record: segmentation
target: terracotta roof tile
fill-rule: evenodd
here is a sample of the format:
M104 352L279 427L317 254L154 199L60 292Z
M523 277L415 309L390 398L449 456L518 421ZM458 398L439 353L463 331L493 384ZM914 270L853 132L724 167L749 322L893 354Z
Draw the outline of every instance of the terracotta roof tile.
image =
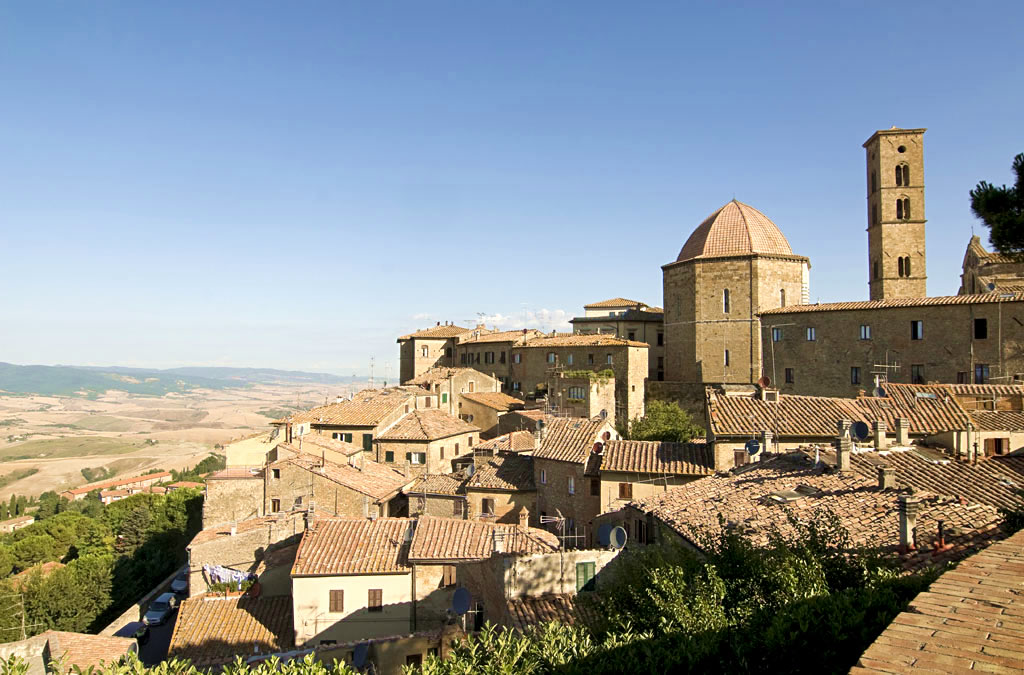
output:
M536 337L528 340L520 347L527 348L573 347L595 347L599 346L614 347L624 346L635 347L650 347L647 343L613 336L605 334L559 334L551 336Z
M203 544L221 538L231 537L231 523L222 523L199 531L193 538L189 545L190 547ZM258 518L253 518L240 521L235 524L235 531L236 535L264 528L269 528L272 524L278 520L278 516L265 516Z
M909 554L898 554L898 494L892 490L879 490L876 480L869 480L854 472L845 475L827 470L802 453L796 452L750 465L729 475L707 477L633 503L633 507L653 514L669 527L692 541L699 539L698 532L717 532L720 516L745 531L755 543L766 543L772 526L784 532L791 531L788 513L805 520L821 509L827 509L839 516L854 546L878 547L885 553L897 556L905 569L917 569L938 562L957 559L1000 537L999 524L1002 519L996 508L980 504L962 504L956 499L924 492L916 493L922 502L917 521L919 551ZM951 550L932 556L932 544L937 537L937 520L944 521ZM783 507L778 498L789 500Z
M976 428L982 431L1024 431L1024 411L971 411L970 416L973 421Z
M304 423L353 426L376 426L386 417L408 402L412 396L427 394L422 388L413 386L403 386L361 391L349 399L319 407L293 415L285 420L294 423Z
M294 643L291 596L283 596L254 598L243 596L220 597L206 594L186 599L180 606L169 648L168 658L183 658L200 668L228 664L238 655L245 658L253 654L255 645L262 652L282 652L291 649Z
M512 627L517 630L523 631L532 626L550 622L556 622L566 625L582 624L589 627L596 626L600 620L600 610L596 596L592 593L577 594L563 593L552 593L536 596L527 596L508 598L507 607Z
M41 634L48 641L50 658L55 661L62 661L62 665L69 671L75 667L87 672L91 666L99 668L102 663L110 665L117 662L129 653L137 651L137 644L134 638L129 638L49 630Z
M146 480L151 480L157 482L171 478L172 473L164 471L154 473L94 483L83 486L75 489L65 491L61 494L71 494L76 495L83 494L87 494L92 491L116 488L127 485Z
M467 344L505 342L518 343L530 338L544 335L541 331L534 329L521 329L515 330L482 333L461 338L459 342L460 345Z
M413 339L445 339L459 336L474 330L470 328L465 328L453 325L443 325L431 327L398 337L398 341Z
M620 297L610 299L584 305L584 309L617 308L628 308L647 307L647 305L639 301L627 299Z
M540 449L534 451L535 458L577 463L585 463L592 452L595 443L601 440L602 433L608 425L605 420L580 418L550 418L545 422Z
M405 573L409 571L407 560L408 546L405 540L406 534L414 521L407 518L350 519L329 518L317 520L303 536L292 572L293 576Z
M613 471L660 474L689 475L709 475L714 473L714 452L703 440L687 443L676 443L652 441L610 440L604 444L600 467L601 471Z
M356 465L362 468L346 464L337 463L309 454L302 454L272 463L270 467L280 467L286 465L296 466L306 471L317 474L331 481L377 500L381 500L397 491L408 482L408 478L401 472L369 459L360 458Z
M793 252L786 238L776 225L760 211L734 199L707 217L692 233L680 251L677 262L700 258L708 258L740 255L761 254L793 256Z
M473 368L461 367L434 366L406 382L407 385L415 385L424 386L444 382L461 374L478 375L482 378L490 379L490 377L484 373Z
M480 443L475 447L475 451L491 451L495 453L504 452L516 452L529 451L534 449L534 435L532 431L524 430L519 430L508 433Z
M465 399L499 411L506 411L524 407L525 403L521 400L501 392L475 392L471 393L462 393L461 396Z
M247 467L233 467L214 472L207 475L205 481L216 480L254 479L263 480L264 476L262 469L251 468Z
M469 520L420 516L409 552L409 560L428 562L486 559L497 552L494 547L496 535L503 545L503 552L513 554L547 553L557 551L559 542L555 535L540 529L516 525L496 524Z
M496 456L480 463L466 484L466 489L515 491L526 491L537 490L534 481L533 457L528 455L506 454Z
M401 418L393 425L378 436L377 440L385 441L394 440L420 440L425 441L441 439L460 434L480 432L479 428L468 423L441 410L435 409L422 409L409 412Z
M355 444L332 438L325 433L318 433L314 431L300 436L294 437L291 443L281 443L280 447L296 453L318 454L321 449L331 451L346 456L355 455L364 452L364 447Z
M920 593L863 654L858 662L858 672L875 673L933 672L959 666L961 670L999 672L1024 672L1024 596L1021 589L1021 579L1024 572L1024 530L964 560L955 568L942 575L924 592Z
M924 297L920 298L893 298L881 300L814 304L810 305L794 305L761 311L759 315L779 315L801 313L858 310L955 305L986 304L1001 302L1013 302L1024 301L1024 293L1010 293L1008 298L1003 298L1001 293L987 293L968 295Z
M428 494L450 496L460 496L464 494L464 485L467 478L462 471L449 474L422 474L415 479L408 489L404 491L407 495L420 494Z

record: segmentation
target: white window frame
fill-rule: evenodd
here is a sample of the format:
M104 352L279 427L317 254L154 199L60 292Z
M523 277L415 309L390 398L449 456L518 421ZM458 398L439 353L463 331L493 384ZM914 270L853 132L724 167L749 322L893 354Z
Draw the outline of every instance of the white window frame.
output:
M864 340L872 340L872 328L870 324L861 324L860 327L860 335L859 339Z
M810 326L806 328L806 341L816 341L816 327Z
M568 495L575 495L575 481L573 476L568 476Z

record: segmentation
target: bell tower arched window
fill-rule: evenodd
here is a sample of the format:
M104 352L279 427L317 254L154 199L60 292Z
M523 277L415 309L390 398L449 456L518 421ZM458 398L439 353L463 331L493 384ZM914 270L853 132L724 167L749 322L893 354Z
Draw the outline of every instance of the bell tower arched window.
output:
M910 277L911 275L911 261L909 256L903 258L905 264L903 264L905 276Z
M785 289L780 289L780 306L785 308L786 304L786 296Z
M896 200L896 218L899 220L905 220L910 219L910 202L909 198L903 197Z
M730 313L730 293L728 289L723 289L723 312L726 314Z
M898 277L904 277L904 257L898 257Z

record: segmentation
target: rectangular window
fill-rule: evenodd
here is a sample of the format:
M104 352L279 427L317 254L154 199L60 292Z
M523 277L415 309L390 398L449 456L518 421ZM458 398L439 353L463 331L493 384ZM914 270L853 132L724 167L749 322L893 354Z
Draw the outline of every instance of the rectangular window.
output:
M447 392L443 392L442 394L441 392L441 403L443 404L448 402L448 394Z
M806 332L806 337L807 341L816 341L816 331L815 327L807 327Z
M660 332L658 333L657 334L656 345L659 346L663 346L664 344L664 334Z
M585 398L585 392L583 386L572 386L567 389L567 395L569 399L582 400Z
M730 364L730 357L729 350L727 349L725 350L724 351L724 366L728 367Z
M575 482L573 476L568 476L568 495L575 495Z
M919 320L911 321L911 340L919 340L923 339L923 321Z
M512 384L512 390L515 391L520 391L521 389L521 383L517 381L513 381Z
M467 354L463 352L460 356L460 363L464 366L467 362Z
M494 352L486 352L485 355L484 362L487 364L493 364L495 361L495 357Z
M271 511L276 513L281 511L280 499L271 499Z
M591 496L600 496L600 479L592 478L590 482L590 492Z
M469 381L468 384L468 392L470 393L474 393L475 391L475 381Z
M730 293L728 289L724 289L723 292L723 312L726 314L730 313Z
M734 466L742 466L746 464L749 456L749 454L746 450L740 449L742 450L734 450Z
M911 364L911 380L913 384L925 384L924 364Z
M500 352L499 353L499 363L504 364L506 363L506 354L504 351Z
M383 608L382 589L368 589L368 604L367 608L369 612L381 612Z
M421 353L423 357L429 357L429 347L427 346L423 346L421 350Z
M546 478L546 470L544 469L540 469L540 482L541 484L545 484L547 483Z
M785 373L785 382L788 384L794 384L794 373L793 368L785 368L784 375Z
M868 340L872 339L871 325L860 325L860 340Z
M414 465L422 465L426 463L426 453L414 452L407 452L406 455L406 461Z
M970 384L969 373L965 371L960 371L962 372L957 372L957 384Z
M658 358L657 356L657 368L660 370L664 369L664 358L663 356L659 356Z
M293 505L293 508L297 509L301 507L303 502L303 498L301 495L295 497Z
M568 366L569 365L573 365L574 361L573 355L572 354L568 354L566 358Z
M483 498L481 501L481 510L482 514L487 515L494 515L495 511L495 500L492 498Z
M975 364L975 384L984 384L988 383L990 375L990 368L988 364Z
M442 587L450 587L456 584L456 565L442 565Z
M619 483L618 485L619 499L626 500L631 500L633 492L631 483Z
M636 538L638 543L648 543L647 528L646 520L638 519L636 521ZM744 450L744 454L746 454Z
M457 517L461 517L463 512L462 501L457 498L453 500L453 516Z
M406 666L415 669L419 669L422 665L422 654L407 654L406 657Z
M372 451L372 446L373 438L372 434L362 434L362 442L363 450L368 452Z
M853 366L850 370L850 374L851 384L857 385L861 383L860 371L859 367Z
M983 318L976 318L974 321L974 339L978 340L987 339L988 336L987 331L987 319Z
M514 353L512 357L512 363L517 364L521 363L521 354L519 353Z
M587 360L588 365L593 365L594 363L594 354L590 353Z
M329 612L344 612L344 590L331 590L329 598Z
M552 364L556 363L556 354L553 352L549 352L547 355L547 363Z
M772 342L779 342L782 340L783 334L782 328L776 327L772 327Z
M627 334L628 338L628 340L633 341L635 340L635 332L630 330Z
M611 354L607 354L606 357L606 364L611 365L613 364L613 355Z
M440 459L445 459L445 449L442 445L440 448Z
M385 462L389 463L393 463L394 461L394 452L392 451L386 451L385 454Z
M474 363L479 364L481 361L481 353L479 352L474 354Z
M577 592L593 591L595 586L596 562L580 562L576 564L576 582Z
M275 479L280 479L280 470L279 468L275 468L273 469L272 470L272 478Z

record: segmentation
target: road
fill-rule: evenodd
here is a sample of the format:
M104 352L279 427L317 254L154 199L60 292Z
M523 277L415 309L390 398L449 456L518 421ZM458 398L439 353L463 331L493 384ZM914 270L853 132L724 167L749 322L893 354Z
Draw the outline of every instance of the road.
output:
M140 658L146 666L155 666L166 659L178 612L176 607L167 622L161 625L150 627L150 637L145 645L140 645Z

